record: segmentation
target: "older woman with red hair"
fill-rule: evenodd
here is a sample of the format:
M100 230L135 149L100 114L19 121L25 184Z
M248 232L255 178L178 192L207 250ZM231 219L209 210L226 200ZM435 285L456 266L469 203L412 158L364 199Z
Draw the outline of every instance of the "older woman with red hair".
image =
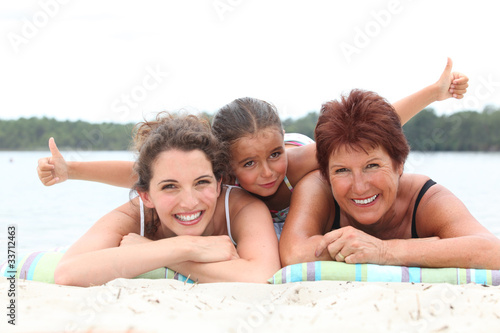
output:
M317 154L320 170L309 174L300 181L294 189L289 213L280 241L280 251L282 266L308 261L331 260L359 263L429 267L452 267L500 269L500 241L475 219L460 200L442 185L437 184L427 176L403 173L404 164L410 149L402 130L400 120L393 108L386 100L372 92L355 90L338 101L324 103L315 131Z

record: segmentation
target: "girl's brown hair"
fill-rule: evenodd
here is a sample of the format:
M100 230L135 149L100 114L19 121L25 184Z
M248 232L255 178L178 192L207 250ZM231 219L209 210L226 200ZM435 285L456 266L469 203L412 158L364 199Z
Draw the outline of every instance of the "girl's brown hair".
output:
M283 127L279 115L275 106L265 101L248 97L237 99L219 109L212 119L212 129L214 133L223 145L225 150L230 154L230 149L233 144L243 137L248 135L253 136L259 131L273 126L283 134Z

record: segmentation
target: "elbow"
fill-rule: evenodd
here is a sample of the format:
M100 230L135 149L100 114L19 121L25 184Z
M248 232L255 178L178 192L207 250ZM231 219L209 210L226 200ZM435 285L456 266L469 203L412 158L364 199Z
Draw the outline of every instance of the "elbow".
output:
M500 256L492 255L490 254L500 253L500 239L492 235L487 241L481 242L485 249L482 249L481 254L485 255L485 259L486 263L484 267L480 267L480 268L492 270L500 270Z
M275 268L271 269L264 270L258 274L257 274L251 278L247 281L245 282L256 283L267 284L272 277L278 272L281 267L278 264Z
M305 251L299 246L294 244L290 245L280 245L280 254L281 266L283 267L295 264L312 261L316 261L317 259L314 254L315 253L310 254Z
M54 283L59 285L72 286L81 286L83 285L79 284L76 278L72 272L71 266L64 262L60 262L57 266L54 272Z
M290 266L291 265L300 263L307 262L307 260L303 260L300 255L288 254L290 255L282 255L281 257L281 261L282 267Z
M276 261L272 263L267 263L265 264L261 262L256 262L254 268L252 268L253 274L245 274L243 279L237 282L256 283L266 284L270 282L269 281L281 268L278 258L276 258Z

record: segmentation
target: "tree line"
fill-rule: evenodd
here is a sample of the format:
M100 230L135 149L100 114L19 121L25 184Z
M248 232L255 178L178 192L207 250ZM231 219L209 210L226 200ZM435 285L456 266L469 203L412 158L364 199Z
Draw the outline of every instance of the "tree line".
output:
M0 120L0 150L47 150L47 142L51 136L55 138L60 149L68 148L86 150L128 150L131 146L134 124L126 124L104 123L98 124L81 121L60 121L46 117L40 118L33 117L14 120ZM412 149L416 151L500 151L500 109L486 108L482 112L470 111L465 111L452 114L438 116L433 109L424 109L404 126L403 129ZM292 132L301 133L310 137L314 138L314 130L318 117L318 112L311 112L298 119L289 118L282 121L286 132ZM202 113L204 117L211 118L207 113Z

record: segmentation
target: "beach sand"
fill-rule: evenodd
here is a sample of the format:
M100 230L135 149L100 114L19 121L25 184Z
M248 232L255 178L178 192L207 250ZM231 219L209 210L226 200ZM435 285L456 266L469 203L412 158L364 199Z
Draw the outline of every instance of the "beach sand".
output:
M500 332L500 287L487 287L473 284L456 286L445 284L378 283L338 282L334 281L302 282L280 285L237 283L187 284L174 280L117 279L102 286L85 288L61 286L31 281L17 280L16 326L8 324L8 291L10 284L6 278L0 278L0 291L3 311L0 332L173 332L280 332L469 332L478 330L492 332Z

